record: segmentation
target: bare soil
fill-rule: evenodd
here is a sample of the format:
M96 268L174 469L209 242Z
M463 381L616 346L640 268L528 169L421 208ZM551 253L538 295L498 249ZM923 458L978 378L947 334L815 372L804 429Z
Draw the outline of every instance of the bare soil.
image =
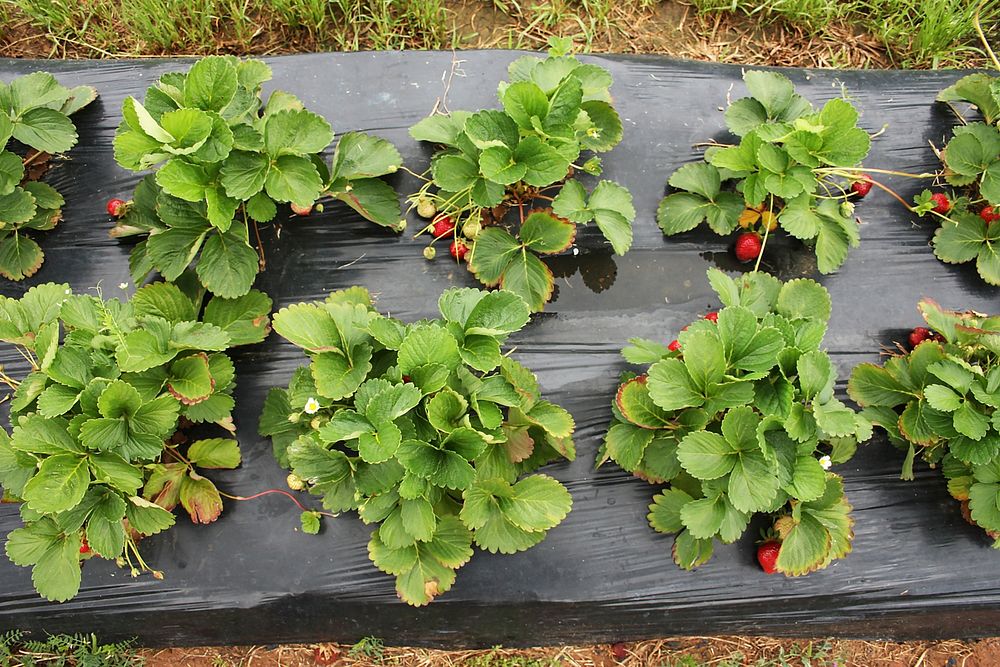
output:
M371 667L385 665L412 667L460 667L470 665L545 667L556 665L571 667L670 667L687 655L697 661L679 664L716 665L728 661L727 665L783 665L797 666L807 664L799 655L811 645L805 640L783 640L761 637L693 637L624 644L525 649L499 649L475 651L442 651L387 646L379 656L352 655L351 647L335 644L291 645L268 649L260 647L173 649L144 651L148 667L220 667L225 665L255 667L307 667L315 665L335 665L345 667ZM812 667L976 667L995 667L1000 664L1000 638L972 642L947 641L902 643L850 640L817 640L812 643L813 654ZM823 657L816 656L815 651L824 644Z

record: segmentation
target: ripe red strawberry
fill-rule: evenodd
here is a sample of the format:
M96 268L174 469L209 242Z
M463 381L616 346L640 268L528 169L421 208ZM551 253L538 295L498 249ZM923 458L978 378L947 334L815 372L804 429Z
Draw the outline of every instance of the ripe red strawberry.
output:
M872 187L872 181L870 176L866 174L861 174L858 180L852 182L850 186L851 191L858 197L861 198L865 197L870 191Z
M717 324L719 315L717 311L713 311L708 313L703 318Z
M459 261L463 260L468 252L469 248L465 243L457 239L450 244L449 251L453 258Z
M931 200L935 205L933 211L942 215L947 213L951 208L951 203L947 196L943 193L933 193L931 196Z
M611 651L613 656L616 661L620 662L625 660L628 656L628 652L627 648L624 643L618 643L611 644Z
M127 209L127 202L117 198L113 198L107 201L106 207L108 214L113 217L118 218L124 215Z
M432 232L435 239L452 233L455 227L455 225L447 215L436 220L433 225Z
M312 211L312 205L305 207L292 203L290 207L294 214L301 216L308 216Z
M770 540L759 545L757 551L757 558L758 562L766 574L772 574L777 571L776 564L781 547L780 541Z
M738 235L735 246L735 255L739 261L745 263L756 260L760 254L762 249L762 244L761 237L752 232L746 232Z
M681 347L679 341L675 339L668 345L668 350L674 352L679 351Z
M988 205L982 209L979 214L986 224L988 225L1000 219L1000 215L992 205Z
M90 553L91 549L86 539L87 538L83 538L79 551L80 554L84 555Z
M934 334L927 327L917 327L912 330L908 336L908 341L911 348L915 348L922 342L926 340L930 340L934 338Z

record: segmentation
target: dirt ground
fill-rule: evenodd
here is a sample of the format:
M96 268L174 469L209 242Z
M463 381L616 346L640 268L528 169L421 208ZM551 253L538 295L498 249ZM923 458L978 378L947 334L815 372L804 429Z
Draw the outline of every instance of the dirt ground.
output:
M304 667L316 665L334 665L346 667L367 667L379 665L396 665L408 667L545 667L556 666L579 667L716 666L735 667L739 665L835 667L997 667L1000 663L1000 638L966 643L955 641L902 643L850 640L809 641L746 637L693 637L611 645L578 646L516 650L498 649L479 651L441 651L396 647L368 649L369 656L356 648L334 644L292 645L274 648L254 647L148 650L143 652L149 667L220 667L225 665L253 667Z
M595 31L594 51L622 53L655 53L706 61L781 66L818 67L886 68L892 65L883 45L873 36L850 26L834 24L814 35L787 22L779 21L765 25L751 17L737 14L717 14L713 16L699 16L691 6L678 2L660 2L646 12L622 9L606 29ZM510 17L477 0L462 0L453 6L461 34L475 35L471 48L503 48L509 35ZM523 34L538 48L544 48L547 39L568 25L549 30L536 26L524 30Z
M587 31L590 37L587 49L595 52L652 53L709 61L758 65L815 67L886 68L894 64L881 40L857 27L834 23L815 33L781 20L763 24L749 16L733 13L700 16L691 6L675 0L665 0L643 10L627 3L615 7L605 22ZM543 48L552 34L573 34L578 29L571 18L549 28L527 15L508 14L481 0L454 0L446 3L459 37L458 48ZM184 49L158 52L145 50L138 54L123 50L107 51L94 45L68 40L51 41L41 27L34 25L16 9L11 9L11 18L0 32L0 57L52 58L84 58L185 55ZM196 53L228 53L268 55L325 50L330 47L312 35L270 23L249 45L229 36L225 25L220 23L215 44L199 48ZM978 63L972 55L966 66L974 66ZM361 48L369 48L362 39ZM418 42L412 48L422 48Z

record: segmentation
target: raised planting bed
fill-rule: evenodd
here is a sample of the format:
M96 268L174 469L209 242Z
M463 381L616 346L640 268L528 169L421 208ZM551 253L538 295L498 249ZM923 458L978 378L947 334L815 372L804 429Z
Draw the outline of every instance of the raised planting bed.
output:
M652 531L645 518L655 489L613 465L594 470L594 458L612 419L609 405L626 364L619 352L633 336L669 343L682 327L721 305L706 280L706 269L747 270L732 257L730 242L705 228L665 238L655 220L669 174L703 155L695 143L726 136L722 107L744 93L741 68L645 57L583 57L610 70L624 139L603 157L603 176L627 187L635 201L634 241L627 255L618 257L593 225L579 230L573 250L544 259L555 274L557 291L539 314L509 339L518 360L537 374L544 399L564 407L575 417L576 460L542 467L572 494L573 510L535 547L513 555L478 553L460 570L452 588L426 607L412 609L397 598L393 577L374 569L367 553L370 530L352 512L324 521L319 536L302 533L299 508L277 494L246 502L226 501L223 516L208 527L181 521L167 533L142 540L144 559L165 578L138 577L97 558L85 563L82 588L74 600L56 605L37 597L28 571L0 558L0 626L42 632L95 632L105 640L135 637L144 645L257 644L320 640L350 642L371 634L394 643L445 647L577 643L671 635L728 633L895 638L982 637L1000 632L1000 557L983 531L965 521L939 472L917 463L914 482L898 479L904 453L890 446L881 430L839 471L855 518L853 552L822 570L796 579L762 573L754 557L759 518L734 545L716 546L713 559L690 573L673 565L672 538ZM885 193L875 189L858 208L862 241L835 273L820 275L814 255L786 236L769 240L761 268L784 280L808 276L829 290L833 308L824 343L838 371L837 396L843 400L851 367L879 360L879 351L923 323L916 306L924 296L952 309L1000 310L997 289L982 282L973 264L949 265L937 260L928 244L935 225L917 219ZM142 176L115 165L112 142L124 97L138 96L163 73L187 68L191 61L38 62L0 61L0 80L44 68L68 86L94 85L101 97L72 116L81 136L68 161L56 165L44 179L65 197L62 223L38 238L46 258L39 272L21 283L3 282L2 294L17 297L33 284L66 281L78 294L100 284L105 299L134 292L129 271L130 243L109 239L105 202L112 197L128 198ZM263 89L286 89L329 120L338 136L357 130L389 139L413 171L426 169L433 149L406 132L446 93L449 109L494 108L496 87L518 52L488 51L461 53L375 53L303 55L268 59L275 76ZM406 322L438 316L438 297L448 287L479 287L478 281L444 254L425 261L416 215L403 235L373 225L339 202L295 221L283 207L274 223L260 226L268 264L255 283L279 307L322 300L332 291L362 284L376 297L376 309ZM865 167L921 173L939 167L928 141L940 146L950 137L954 116L933 98L961 76L953 72L785 71L799 92L818 106L846 89L861 112L859 127L876 133ZM209 475L226 494L247 496L286 485L286 475L256 427L269 388L285 385L307 358L294 346L273 333L264 343L231 350L236 370L235 418L243 465ZM0 537L20 526L17 505L0 504ZM881 176L909 202L927 183ZM418 179L399 171L385 179L403 194L418 191ZM0 361L12 376L24 368L21 357L4 345Z

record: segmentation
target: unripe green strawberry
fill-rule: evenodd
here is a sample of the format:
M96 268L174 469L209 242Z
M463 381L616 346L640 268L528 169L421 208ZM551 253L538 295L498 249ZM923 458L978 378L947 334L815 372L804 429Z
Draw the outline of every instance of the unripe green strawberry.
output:
M422 197L417 200L417 205L416 209L419 216L426 219L433 218L437 212L436 206L432 200Z
M471 240L475 240L479 235L482 230L482 224L477 220L470 220L464 224L462 230L465 237Z
M289 488L296 491L301 490L305 487L304 481L300 477L293 473L291 473L286 477L286 482Z

